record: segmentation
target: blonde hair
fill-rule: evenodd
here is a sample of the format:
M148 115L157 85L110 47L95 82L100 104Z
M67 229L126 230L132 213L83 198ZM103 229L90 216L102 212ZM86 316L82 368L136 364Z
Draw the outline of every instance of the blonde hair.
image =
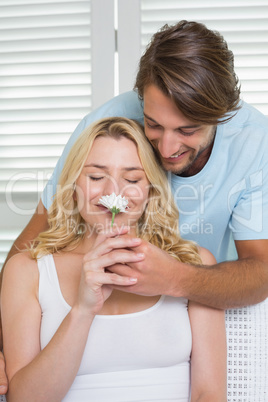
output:
M35 259L43 255L57 252L64 249L69 251L75 249L85 235L83 229L85 223L77 208L77 203L73 195L75 190L74 185L81 172L95 139L100 136L110 137L117 139L124 137L134 142L145 173L150 184L149 199L146 207L136 226L137 236L164 250L182 262L200 264L201 260L198 251L198 247L192 241L184 240L180 237L178 223L179 213L174 201L166 175L159 165L153 150L144 133L143 128L139 123L129 119L118 117L101 119L84 130L72 148L67 158L58 183L58 189L48 213L49 229L38 236L31 246L31 256Z

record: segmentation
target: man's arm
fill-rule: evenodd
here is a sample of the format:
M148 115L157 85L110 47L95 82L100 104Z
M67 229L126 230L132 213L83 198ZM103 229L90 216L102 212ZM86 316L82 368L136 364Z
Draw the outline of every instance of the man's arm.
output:
M8 260L14 255L18 253L22 250L25 249L26 245L29 245L29 242L33 240L37 237L39 233L47 229L48 228L47 215L47 211L43 204L41 200L40 200L35 212L27 225L15 241L12 246L8 254L2 269L0 277L2 283L2 273L5 265Z
M259 303L268 297L268 240L249 240L245 241L237 241L236 243L239 259L235 261L223 262L218 264L207 266L195 266L179 262L165 252L150 244L144 241L134 251L144 253L145 257L143 261L126 265L117 265L108 269L122 275L137 277L137 283L124 290L144 295L151 295L164 294L179 297L184 297L202 304L216 308L224 309L244 306Z
M246 240L242 241L236 241L236 246L238 254L238 260L234 261L223 262L210 267L190 267L190 270L184 269L182 275L182 288L178 287L178 291L185 293L188 298L214 307L223 309L241 307L258 303L264 300L268 297L268 240ZM177 289L174 289L175 294Z

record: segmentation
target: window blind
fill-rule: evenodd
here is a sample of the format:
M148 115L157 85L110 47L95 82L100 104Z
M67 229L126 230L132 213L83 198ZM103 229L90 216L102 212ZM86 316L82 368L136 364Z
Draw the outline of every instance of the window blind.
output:
M5 256L15 238L20 232L31 216L39 200L39 196L61 153L64 145L81 118L91 110L91 35L90 26L91 16L89 0L74 1L58 0L0 0L0 202L1 213L0 232L0 264L4 261Z
M143 52L151 37L160 27L166 23L173 24L181 20L192 20L204 23L207 27L218 31L223 35L234 54L235 58L235 70L240 80L241 86L241 97L247 102L251 104L268 116L268 0L205 0L201 2L198 0L188 0L187 2L175 0L167 0L164 2L160 0L141 0L141 51Z

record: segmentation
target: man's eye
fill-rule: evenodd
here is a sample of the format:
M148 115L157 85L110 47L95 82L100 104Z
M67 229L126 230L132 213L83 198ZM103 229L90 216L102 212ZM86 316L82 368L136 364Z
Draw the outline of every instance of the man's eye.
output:
M186 136L190 136L194 134L195 134L196 130L188 132L181 130L179 130L182 135Z
M148 128L155 129L159 128L159 125L151 124L148 122L146 122Z

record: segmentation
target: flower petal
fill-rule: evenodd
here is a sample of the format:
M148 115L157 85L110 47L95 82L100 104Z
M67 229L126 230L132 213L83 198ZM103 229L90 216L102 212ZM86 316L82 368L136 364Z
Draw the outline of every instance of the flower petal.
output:
M128 204L128 200L120 195L116 196L115 192L110 195L102 196L98 202L107 208L111 211L114 207L118 212L125 212L125 208L126 209Z

